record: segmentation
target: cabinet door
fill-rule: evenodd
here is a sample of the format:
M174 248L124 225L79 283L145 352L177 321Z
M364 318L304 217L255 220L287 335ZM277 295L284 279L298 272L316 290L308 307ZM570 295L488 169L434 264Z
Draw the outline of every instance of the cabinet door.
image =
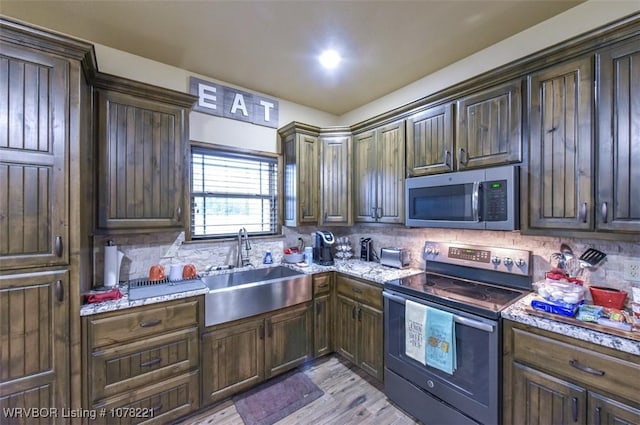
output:
M376 217L378 222L387 223L404 223L404 183L405 161L405 121L390 124L377 130L377 203Z
M111 229L133 229L179 227L183 225L182 209L184 178L183 172L186 159L184 119L184 108L136 97L127 94L104 90L98 92L98 163L99 201L98 218L100 227Z
M359 222L376 222L377 207L376 189L378 174L378 168L376 160L376 131L372 130L354 136L354 163L354 181L353 185L354 197L354 221Z
M379 380L383 381L383 313L379 310L368 306L364 304L360 304L358 308L358 339L358 365L364 370Z
M68 252L69 236L67 184L68 114L69 64L65 61L31 49L17 48L7 43L0 43L0 147L0 180L3 188L0 193L0 268L4 270L35 266L68 265Z
M631 425L640 424L640 410L636 407L628 405L593 392L589 392L588 402L589 414L588 423L596 425Z
M598 151L599 163L597 184L596 227L603 230L640 232L640 203L637 199L640 195L640 150L637 145L640 138L640 38L636 38L631 41L612 48L600 54L599 115Z
M299 175L297 195L299 200L298 205L298 211L299 223L318 223L319 173L318 137L309 135L297 134L297 166Z
M9 408L21 408L25 409L38 408L69 408L69 277L68 271L56 271L0 276L0 377L0 409ZM53 419L44 421L53 423L57 421Z
M355 364L356 363L357 343L356 325L357 307L357 303L351 299L340 295L336 296L335 350L342 355L348 360Z
M314 297L314 357L318 357L329 353L333 351L331 341L331 335L333 311L330 294Z
M320 224L325 225L348 225L352 223L351 212L351 136L346 136L322 137L321 156L322 176L320 209L321 213Z
M313 329L311 304L305 303L281 313L272 316L266 319L266 330L267 334L265 350L265 363L266 379L291 369L311 359L313 352Z
M406 164L408 177L447 172L453 170L453 103L433 107L407 118Z
M593 98L592 57L588 57L581 59L556 65L529 76L529 100L528 111L530 119L529 224L532 228L587 230L593 228L592 151L592 108Z
M460 170L498 165L521 161L522 157L521 110L521 81L517 80L468 96L458 101L457 106L456 159L458 169Z
M513 369L513 387L504 391L511 391L513 395L513 418L523 425L554 424L586 424L586 391L580 387L537 370L529 368L515 362L511 365Z
M264 380L264 323L263 319L245 321L236 325L204 334L201 343L202 356L205 360L201 362L202 383L202 404L205 405L230 396L255 385Z

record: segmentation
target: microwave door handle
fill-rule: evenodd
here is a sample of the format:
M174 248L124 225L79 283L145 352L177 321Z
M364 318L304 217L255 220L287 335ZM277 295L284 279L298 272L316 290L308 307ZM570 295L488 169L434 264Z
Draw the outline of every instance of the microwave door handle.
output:
M490 324L482 322L465 317L454 315L453 318L454 322L479 330L491 333L494 331L494 326ZM405 298L390 294L390 293L383 291L383 297L395 302L405 305L407 303Z
M477 181L473 183L472 196L472 209L473 221L478 222L480 221L479 212L479 194L480 182Z

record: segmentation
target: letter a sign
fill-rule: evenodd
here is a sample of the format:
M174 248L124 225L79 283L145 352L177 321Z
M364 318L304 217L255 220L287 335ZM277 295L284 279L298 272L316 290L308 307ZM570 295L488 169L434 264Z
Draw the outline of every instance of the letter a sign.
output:
M277 100L246 92L190 76L190 94L198 96L198 101L192 110L212 115L248 122L255 124L274 128L278 128L279 110Z

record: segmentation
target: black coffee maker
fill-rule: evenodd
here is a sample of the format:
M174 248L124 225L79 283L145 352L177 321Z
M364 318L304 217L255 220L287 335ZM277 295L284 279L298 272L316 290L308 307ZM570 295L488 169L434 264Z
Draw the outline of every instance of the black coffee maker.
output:
M313 259L314 263L321 265L328 266L334 264L333 255L333 246L335 243L335 237L330 231L317 231L312 234Z

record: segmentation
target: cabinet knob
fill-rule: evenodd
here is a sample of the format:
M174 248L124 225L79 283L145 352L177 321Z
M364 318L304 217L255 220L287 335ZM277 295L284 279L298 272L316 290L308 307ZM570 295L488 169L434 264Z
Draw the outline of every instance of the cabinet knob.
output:
M607 223L608 211L608 204L607 202L603 202L601 205L601 219L603 223Z

